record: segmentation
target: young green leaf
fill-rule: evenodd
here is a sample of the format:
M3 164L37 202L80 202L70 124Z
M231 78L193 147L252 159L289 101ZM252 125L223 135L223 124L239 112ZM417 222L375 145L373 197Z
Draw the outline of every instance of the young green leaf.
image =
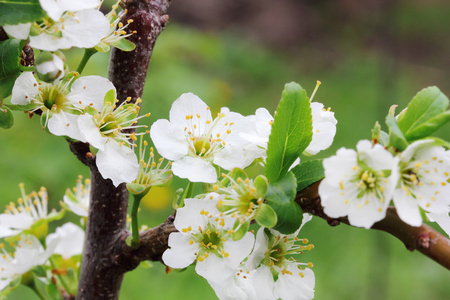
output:
M0 78L0 101L1 101L11 95L14 84L17 78L17 76L15 75L11 75L4 77Z
M443 113L444 113L449 105L449 99L436 87L429 87L422 90L412 99L407 108L398 118L398 127L403 133L406 139L410 141L427 136L446 122L444 117L438 118L439 120L433 119Z
M15 25L21 23L28 23L36 21L46 17L46 13L40 6L39 0L2 0L0 3L0 26L9 25Z
M297 193L296 184L296 177L292 172L288 172L284 177L275 182L270 182L268 191L266 195L266 199L277 215L277 223L274 229L279 231L284 234L292 234L299 228L302 222L303 213L301 208L295 201L296 191Z
M433 133L435 131L450 121L450 110L448 110L444 112L435 116L435 117L429 119L425 122L418 126L414 127L414 129L410 130L408 135L406 136L407 140L412 141L427 137Z
M325 177L324 173L324 169L322 163L322 159L316 160L307 161L297 166L292 169L297 181L297 191L300 191L312 184L324 178Z
M11 128L13 126L14 122L14 117L10 109L5 106L0 106L0 128L7 129Z
M281 100L277 109L268 144L265 174L269 181L274 182L285 175L292 164L307 147L311 141L312 137L312 117L310 103L305 91L298 83L287 83L283 92Z
M397 121L394 115L396 106L395 105L390 108L388 116L386 118L386 123L389 129L389 134L388 147L391 146L400 151L403 151L408 145L408 143L402 132L399 128L397 122Z

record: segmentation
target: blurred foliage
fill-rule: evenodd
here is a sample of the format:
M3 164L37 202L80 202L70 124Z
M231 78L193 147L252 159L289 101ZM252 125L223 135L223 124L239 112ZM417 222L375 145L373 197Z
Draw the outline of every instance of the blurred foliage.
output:
M184 92L194 92L216 111L224 105L245 115L253 114L258 107L265 107L273 112L280 98L284 83L292 81L298 82L311 94L317 79L323 83L314 99L332 108L338 120L337 134L332 148L322 152L319 157L331 156L340 147L354 148L359 139L370 139L370 131L376 120L383 121L391 104L398 104L401 110L418 91L431 82L427 75L434 72L428 68L425 73L411 64L401 65L379 52L365 51L349 45L349 40L343 40L339 46L344 54L331 63L325 58L327 52L310 44L299 48L296 53L268 50L248 40L224 33L204 32L169 24L158 40L153 56L144 93L142 112L151 111L152 117L144 120L150 124L160 118L168 118L171 103ZM314 218L301 232L301 238L308 238L316 247L299 259L313 262L316 279L316 299L448 299L450 293L449 272L418 252L411 253L397 240L383 233L354 228L343 225L331 228L322 219ZM16 113L16 124L11 130L0 130L0 163L2 174L0 181L1 204L16 200L20 195L18 183L24 181L27 192L38 190L41 185L47 186L52 207L57 207L66 188L74 186L79 173L88 178L89 172L70 152L66 141L43 131L36 116L29 120L25 114ZM141 268L126 274L121 292L121 299L215 299L214 293L205 280L196 275L192 267L183 272L173 271L166 275L163 264L154 263L152 268ZM187 184L185 180L175 179L176 189L154 189L144 200L140 213L140 221L150 226L156 226L172 213L171 204L174 190ZM441 11L432 11L426 15L406 10L406 15L399 19L406 31L415 32L424 28L415 22L419 19L428 26L437 14L442 23L446 15ZM93 74L107 76L108 54L96 54L88 64L83 75ZM67 58L73 71L81 58L82 51L75 48ZM21 288L7 299L33 299L27 288ZM449 85L439 88L449 96ZM448 127L437 134L448 137Z

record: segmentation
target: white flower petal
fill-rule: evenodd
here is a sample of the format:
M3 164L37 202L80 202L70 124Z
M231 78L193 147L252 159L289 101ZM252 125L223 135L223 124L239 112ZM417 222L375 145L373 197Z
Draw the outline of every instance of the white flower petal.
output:
M109 32L110 25L105 16L100 11L93 9L89 9L75 12L73 18L67 18L64 23L63 36L73 46L81 48L89 48L93 47L99 43L101 39L107 36Z
M12 92L11 103L18 105L24 105L29 104L32 98L39 94L39 87L35 78L32 72L23 72L16 80L13 87Z
M79 141L86 142L83 135L82 135L78 126L78 120L79 116L68 113L60 112L61 113L56 113L49 119L48 124L48 128L51 133L57 136L66 136Z
M184 268L188 266L194 262L197 256L195 253L198 251L198 244L195 243L191 244L189 242L191 239L190 235L179 232L174 232L169 235L168 244L169 248L163 254L162 258L165 264L170 267L175 268Z
M78 226L74 224L69 222L60 227L56 229L55 233L48 235L46 239L46 245L52 245L54 242L56 245L53 251L54 254L60 254L63 258L68 259L74 255L78 255L82 253L85 234L83 230Z
M450 217L448 213L442 214L431 213L427 213L427 215L430 220L430 221L434 221L437 222L440 227L450 236Z
M208 211L209 213L214 215L219 213L216 206L218 202L217 200L214 200L215 193L211 193L201 199L195 198L185 198L185 206L177 209L176 217L174 223L175 227L180 231L185 228L189 227L189 226L196 230L199 227L204 228L208 222L209 218L201 213L203 211ZM212 195L213 200L209 199Z
M188 152L188 144L185 136L182 129L176 125L175 125L164 119L160 119L153 123L150 130L150 135L153 142L159 154L165 158L171 160L177 160L185 156Z
M21 24L13 25L3 25L3 29L5 30L7 34L17 39L27 39L30 32L30 30L32 23L19 23Z
M299 270L296 266L296 264L291 264L286 268L293 273L292 275L288 274L279 274L278 279L275 284L275 292L277 296L284 300L305 300L314 298L314 291L315 279L313 271L307 268L303 270ZM298 274L303 273L303 277Z
M181 178L186 178L193 182L215 183L217 180L217 176L215 168L209 162L205 161L199 157L194 157L186 156L172 163L172 170L173 174Z
M109 139L103 136L102 136L99 129L96 125L93 120L93 116L89 114L85 114L78 117L78 123L79 129L83 138L82 140L88 142L94 147L100 150L105 151L105 145Z
M83 109L88 106L94 107L97 111L102 111L105 96L108 91L112 90L116 91L114 85L106 78L99 76L91 75L93 76L84 76L79 78L74 81L71 87L71 91L66 96L69 101L75 106Z
M226 259L220 258L213 254L210 255L202 261L198 261L195 268L196 273L211 282L215 283L219 283L231 280L234 276L234 269L232 269L227 266Z
M66 49L72 47L72 45L70 41L63 36L63 37L56 36L45 33L41 33L41 34L34 36L30 36L29 39L30 40L29 45L34 48L42 50L51 51L55 51L59 49Z
M223 244L225 252L229 253L229 256L225 259L227 263L227 266L233 269L238 267L239 264L249 255L253 248L255 241L255 237L251 232L247 232L241 239L237 241L229 240Z
M169 118L171 123L175 124L183 128L190 122L197 124L198 122L198 132L205 133L205 120L212 120L210 111L205 103L197 96L191 93L185 93L180 96L172 105ZM190 121L186 119L186 116L194 116Z
M124 145L121 146L120 144L112 140L108 140L105 146L105 151L99 150L97 154L96 163L99 171L103 177L111 179L113 183L116 187L123 182L132 182L138 174L139 166L136 155L132 149Z
M393 201L398 213L399 217L406 223L412 226L420 226L422 223L422 219L419 208L417 204L417 200L412 197L407 195L406 190L399 188L394 192L394 196Z
M256 269L264 258L265 254L268 250L268 238L266 234L264 232L264 227L260 227L260 228L257 233L255 241L254 248L252 252L249 256L247 262L247 267L251 270Z

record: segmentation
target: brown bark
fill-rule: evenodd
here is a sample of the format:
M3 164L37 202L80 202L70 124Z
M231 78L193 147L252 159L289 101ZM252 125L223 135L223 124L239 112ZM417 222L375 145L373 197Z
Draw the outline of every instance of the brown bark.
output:
M136 268L139 262L125 243L126 238L129 234L126 229L126 221L128 202L128 192L124 183L116 188L109 179L104 179L99 172L94 162L95 158L90 152L87 144L77 142L69 144L71 149L81 161L90 167L91 173L91 198L80 277L77 295L77 299L118 299L121 283L125 272ZM125 25L128 19L134 19L127 29L131 31L137 31L128 39L136 44L136 49L130 52L124 52L117 49L112 50L110 63L109 78L117 89L117 97L121 102L130 96L134 101L142 96L148 66L155 42L168 20L166 12L171 0L126 0L121 3L126 12L122 21ZM148 232L149 237L161 232L156 229ZM151 242L156 248L159 237ZM164 246L168 242L164 240Z

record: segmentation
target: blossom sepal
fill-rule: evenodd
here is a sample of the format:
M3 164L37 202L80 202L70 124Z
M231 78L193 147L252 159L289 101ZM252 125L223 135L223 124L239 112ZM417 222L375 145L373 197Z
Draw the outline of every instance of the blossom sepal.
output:
M134 195L144 194L145 195L150 190L151 186L148 186L148 187L142 184L136 183L127 183L126 185L129 192L133 194Z

